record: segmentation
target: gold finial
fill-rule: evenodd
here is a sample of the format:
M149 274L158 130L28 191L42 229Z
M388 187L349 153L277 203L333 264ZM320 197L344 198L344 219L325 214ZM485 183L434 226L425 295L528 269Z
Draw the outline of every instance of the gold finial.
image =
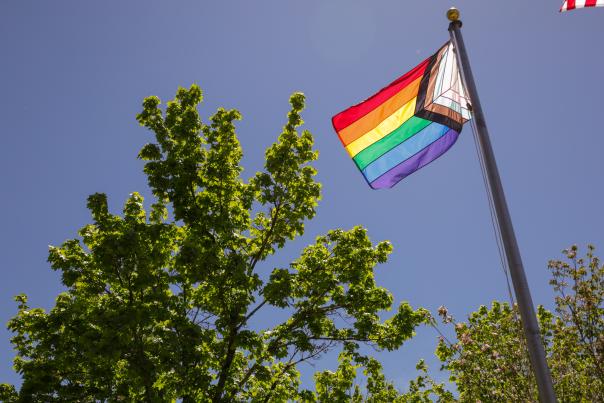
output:
M447 18L452 22L458 21L459 19L460 13L458 9L454 7L451 7L447 12Z

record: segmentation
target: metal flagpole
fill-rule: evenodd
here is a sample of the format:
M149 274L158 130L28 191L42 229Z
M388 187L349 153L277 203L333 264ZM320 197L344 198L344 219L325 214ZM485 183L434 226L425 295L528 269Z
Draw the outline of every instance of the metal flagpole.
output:
M462 80L471 101L471 109L474 120L478 148L484 160L483 167L487 178L488 190L491 194L500 234L508 263L522 322L530 359L537 383L540 402L544 403L557 402L549 370L546 361L544 348L541 341L539 328L521 258L494 155L490 141L486 122L480 102L463 39L461 32L462 23L459 19L459 11L453 7L447 12L447 16L450 21L449 30L451 39L455 49Z

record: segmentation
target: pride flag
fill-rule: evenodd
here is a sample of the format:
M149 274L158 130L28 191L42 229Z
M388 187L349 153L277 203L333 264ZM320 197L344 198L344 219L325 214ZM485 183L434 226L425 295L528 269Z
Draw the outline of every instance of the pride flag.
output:
M461 81L453 45L448 41L438 52L401 77L366 100L332 117L333 126L345 148L372 189L390 188L407 176L438 158L455 143L464 123L470 119L467 96Z

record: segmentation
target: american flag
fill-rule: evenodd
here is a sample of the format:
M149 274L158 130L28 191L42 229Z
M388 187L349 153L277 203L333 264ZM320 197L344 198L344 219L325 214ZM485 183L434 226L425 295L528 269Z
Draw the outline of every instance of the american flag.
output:
M591 7L604 7L604 0L566 0L562 6L560 12L571 10L578 8Z

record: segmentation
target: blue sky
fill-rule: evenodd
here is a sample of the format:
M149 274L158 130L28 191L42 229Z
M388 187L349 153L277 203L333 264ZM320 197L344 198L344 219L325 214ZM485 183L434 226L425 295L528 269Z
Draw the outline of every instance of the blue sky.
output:
M0 201L3 223L0 233L0 322L5 324L16 311L12 296L26 292L33 306L50 307L61 288L59 278L46 263L47 248L75 236L77 229L90 222L84 199L91 193L106 192L115 213L133 190L149 195L137 152L152 137L134 121L142 100L147 94L170 100L178 87L198 83L206 96L200 113L206 118L219 106L239 109L245 119L238 124L246 178L262 167L264 149L274 141L284 123L290 93L300 90L307 95L306 126L314 135L321 159L316 164L323 187L323 200L304 237L289 245L262 270L285 265L314 237L330 229L365 225L374 241L389 239L395 248L390 261L377 269L378 282L393 291L396 303L403 300L433 310L445 304L458 319L494 299L508 299L470 128L466 127L455 146L441 158L388 191L371 191L332 131L330 116L365 98L429 56L448 39L446 11L452 4L462 9L463 30L535 303L553 306L546 263L568 245L592 243L604 249L602 203L604 196L601 175L604 170L602 118L604 9L581 10L559 15L560 0L524 2L464 0L448 1L271 0L203 2L123 1L90 2L57 0L52 2L8 1L0 2L0 112L2 197ZM414 374L415 361L424 356L436 371L433 355L437 334L427 327L399 351L380 355L389 377L402 386ZM2 327L0 334L0 382L19 382L11 367L10 334ZM327 356L316 368L334 367L333 356Z

